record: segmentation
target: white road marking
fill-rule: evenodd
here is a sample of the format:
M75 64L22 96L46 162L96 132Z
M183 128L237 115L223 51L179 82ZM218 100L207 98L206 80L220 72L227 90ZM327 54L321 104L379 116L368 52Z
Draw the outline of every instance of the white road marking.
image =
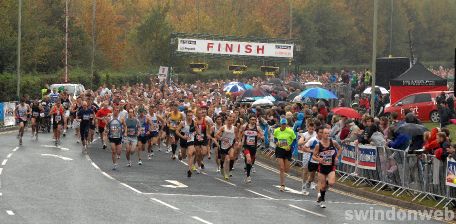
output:
M8 160L9 159L4 159L1 165L4 166L5 166Z
M11 216L15 215L15 213L14 212L10 210L6 210L6 213Z
M216 177L215 179L230 185L235 186L237 185L230 182L226 181Z
M302 195L302 192L296 190L286 187L285 188L285 192L297 194ZM278 185L273 185L274 187L279 188L281 187Z
M150 198L153 200L163 205L175 210L180 210L180 209L176 207L162 201L155 198Z
M41 154L41 156L45 156L59 158L66 161L72 161L73 159L66 157L58 155L52 154Z
M142 194L142 192L132 187L127 184L123 183L119 183L122 185L126 187L139 194Z
M192 216L192 218L206 224L212 224L212 223L200 218L196 216Z
M274 198L267 196L257 192L247 189L245 189L245 190L257 195L261 196L265 198L273 200Z
M180 161L180 162L187 166L189 165L185 162L181 160Z
M9 153L6 158L8 158L9 159L12 155L12 153Z
M302 211L307 212L314 215L325 218L328 216L322 214L311 211L297 206L290 204L289 205L289 206Z
M0 176L2 174L3 168L0 168Z
M0 136L1 135L7 134L14 133L16 132L17 134L17 130L12 130L14 131L10 131L0 132Z
M20 148L18 147L16 147L11 151L15 152Z
M176 189L177 188L184 188L188 187L188 186L184 184L179 182L180 181L172 180L165 180L165 181L170 183L173 185L160 185L163 187L172 188Z
M91 165L95 168L99 170L101 169L93 162L91 162Z
M108 178L112 180L116 180L115 179L105 172L103 170L101 173Z
M42 147L51 148L56 148L64 151L68 151L71 149L59 146L51 145L41 145Z
M0 196L1 198L2 194L0 191Z

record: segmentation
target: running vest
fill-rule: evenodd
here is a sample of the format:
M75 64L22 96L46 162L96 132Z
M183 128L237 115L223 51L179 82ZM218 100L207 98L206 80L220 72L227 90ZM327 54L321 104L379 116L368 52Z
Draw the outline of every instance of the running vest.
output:
M181 134L184 136L190 138L186 141L189 142L193 142L195 138L195 131L196 131L193 119L191 124L188 124L186 120L184 122L183 128L181 130Z
M231 148L234 143L235 137L235 128L234 124L229 130L227 125L224 125L224 130L222 134L221 141L221 149L227 149Z
M109 131L108 134L109 138L115 138L117 139L122 137L122 125L118 117L113 117L109 123L108 124Z
M67 109L68 111L70 104L70 100L68 99L62 99L61 101L62 105L66 111Z
M17 114L18 118L20 118L25 121L27 120L27 115L28 109L27 105L22 106L22 105L19 104L17 108Z
M34 104L33 103L32 110L32 117L36 117L35 118L40 116L40 110L38 105Z
M182 119L182 115L179 111L176 116L172 111L169 116L170 118L170 125L169 129L172 130L176 130L177 127L179 123Z
M332 139L330 139L330 143L329 147L324 147L321 142L321 141L317 144L319 144L319 156L324 160L319 164L322 165L327 165L331 166L335 164L335 159L337 154L337 150L333 143Z
M126 120L127 130L127 134L130 138L131 137L137 136L138 132L138 125L139 121L135 118L127 118Z
M248 124L247 123L247 127L245 131L244 132L244 146L255 147L257 146L258 134L258 128L255 124L254 128L250 128Z
M61 105L60 108L58 108L54 107L52 112L54 112L53 118L54 122L58 122L57 123L62 121L63 112L63 108Z
M141 121L140 119L140 124L139 135L141 136L145 136L146 134L149 130L149 124L147 123L147 119L145 116Z
M205 140L207 136L206 135L206 130L207 126L206 124L206 120L207 119L203 118L202 123L198 124L198 127L200 132L201 133L197 134L197 141L201 141L200 142Z
M159 130L159 122L157 117L155 113L151 117L152 124L151 131L156 132L160 131Z

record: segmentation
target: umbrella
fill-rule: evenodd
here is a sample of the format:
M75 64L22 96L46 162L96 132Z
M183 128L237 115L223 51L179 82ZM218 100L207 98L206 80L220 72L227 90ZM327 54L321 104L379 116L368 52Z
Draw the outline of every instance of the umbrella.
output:
M291 101L294 102L298 102L307 104L311 104L312 102L312 100L310 98L301 96L302 95L298 95Z
M288 83L289 86L296 89L302 89L302 87L301 83L300 83L296 81L292 81Z
M244 86L246 90L254 88L253 86L249 84L245 84Z
M305 97L321 99L337 99L337 97L335 94L328 90L322 88L318 88L318 87L316 88L311 88L304 91L299 94L304 97Z
M389 92L386 88L379 86L375 86L375 93L381 93L383 95L389 94ZM367 88L362 92L365 94L371 94L371 87L369 87Z
M224 88L230 85L239 85L244 86L245 84L241 82L234 81L224 84Z
M282 91L287 91L287 90L284 86L280 85L276 85L273 87L273 91L279 92Z
M398 133L406 134L412 137L416 136L420 136L424 134L424 132L428 130L425 126L419 124L411 123L405 123L396 128L395 132Z
M352 108L346 107L337 107L332 109L333 113L339 115L344 116L348 118L352 118L357 119L361 118L361 116L357 111Z
M272 78L268 80L268 83L281 85L282 84L282 80L277 78Z
M272 106L273 104L270 100L266 99L259 99L255 101L252 104L252 106Z
M226 86L225 86L223 90L226 92L236 92L245 90L245 88L243 84L242 85L239 83L234 83L230 84Z
M244 92L241 96L241 98L254 97L262 97L270 95L261 89L257 88L251 88L253 89L249 89Z
M293 93L291 93L291 94L287 96L287 101L293 101L294 98L300 94L295 92Z
M271 85L262 85L261 88L268 91L272 91L273 90L273 86Z

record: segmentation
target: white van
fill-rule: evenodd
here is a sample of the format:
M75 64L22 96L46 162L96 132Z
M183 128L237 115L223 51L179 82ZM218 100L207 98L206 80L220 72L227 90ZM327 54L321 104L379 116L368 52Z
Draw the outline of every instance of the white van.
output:
M63 87L66 92L74 99L78 98L77 97L85 92L85 89L83 85L81 84L76 84L66 83L64 84L52 84L50 87L51 91L54 89L58 89L62 87Z

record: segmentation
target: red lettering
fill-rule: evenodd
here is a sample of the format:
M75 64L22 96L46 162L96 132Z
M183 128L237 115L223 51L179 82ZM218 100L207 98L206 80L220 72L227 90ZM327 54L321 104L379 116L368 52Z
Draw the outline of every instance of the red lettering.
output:
M233 46L233 44L226 44L225 48L226 46L225 52L232 52Z
M239 43L238 45L237 52L240 53L240 49L241 45Z
M252 53L252 45L248 44L245 46L245 53Z
M262 55L263 53L264 55L264 44L263 46L259 47L261 46L257 46L257 54L260 54L260 50Z
M213 43L209 42L208 44L207 42L207 51L211 51L209 50L213 48Z
M218 52L222 51L221 50L221 43L219 43L218 46Z

